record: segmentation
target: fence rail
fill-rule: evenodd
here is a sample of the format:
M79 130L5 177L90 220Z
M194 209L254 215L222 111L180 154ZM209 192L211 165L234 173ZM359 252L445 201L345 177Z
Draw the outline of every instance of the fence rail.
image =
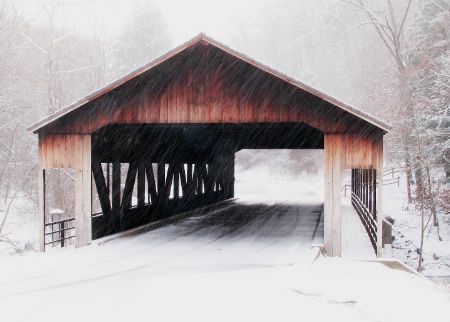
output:
M365 228L375 252L377 252L377 224L374 218L367 207L365 206L356 194L352 192L352 203L362 222Z
M61 247L65 247L69 244L67 242L75 237L75 235L72 231L75 227L74 222L76 218L63 219L65 220L51 222L44 225L45 226L44 239L46 239L46 236L51 236L51 241L45 241L43 245L50 245L50 243L53 247L55 243L60 243ZM50 227L50 231L46 232L48 227Z

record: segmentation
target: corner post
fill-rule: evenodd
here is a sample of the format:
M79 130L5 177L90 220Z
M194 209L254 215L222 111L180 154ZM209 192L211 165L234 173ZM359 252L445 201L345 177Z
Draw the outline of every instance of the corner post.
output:
M325 191L324 208L324 240L325 252L330 256L341 256L341 180L343 164L343 158L345 150L343 146L344 141L342 135L330 134L325 134L324 140L325 156Z
M92 205L92 189L91 166L91 135L79 135L76 139L76 157L75 196L75 223L76 229L75 246L76 248L88 245L92 239L92 215L91 211Z

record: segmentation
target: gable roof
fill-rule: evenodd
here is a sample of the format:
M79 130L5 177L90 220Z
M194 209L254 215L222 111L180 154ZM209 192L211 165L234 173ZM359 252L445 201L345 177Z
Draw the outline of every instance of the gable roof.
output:
M385 122L378 119L319 90L284 73L274 68L264 64L245 54L227 46L200 32L199 35L139 68L129 73L113 82L58 111L35 123L27 128L30 131L35 132L63 116L73 111L120 86L132 79L142 74L167 60L190 47L202 41L207 43L245 62L278 78L318 97L358 117L383 130L385 133L393 128Z

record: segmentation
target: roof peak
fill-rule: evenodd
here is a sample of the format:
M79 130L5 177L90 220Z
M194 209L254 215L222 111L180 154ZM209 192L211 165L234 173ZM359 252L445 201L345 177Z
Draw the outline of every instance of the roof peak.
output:
M149 70L199 42L204 41L211 45L256 67L299 88L304 90L348 112L357 116L387 132L392 129L392 126L376 118L321 91L316 88L301 81L268 65L261 63L254 58L232 48L216 40L202 31L199 34L146 64L134 70L111 83L88 95L81 99L50 115L29 127L28 130L35 132L57 119L63 116L125 83L135 77Z

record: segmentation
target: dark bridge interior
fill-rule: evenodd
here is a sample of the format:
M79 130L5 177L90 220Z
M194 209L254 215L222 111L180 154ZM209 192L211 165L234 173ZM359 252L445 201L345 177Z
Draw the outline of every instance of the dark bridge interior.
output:
M324 149L324 136L322 132L304 123L223 123L221 124L111 124L100 129L93 134L92 141L92 153L95 160L102 162L111 162L119 160L123 162L130 162L140 160L150 160L154 162L171 162L175 160L186 161L210 161L219 150L226 149L236 152L242 149Z
M322 132L304 123L223 123L219 124L110 124L96 131L92 136L92 168L101 212L93 214L93 239L128 229L182 212L190 210L234 197L234 154L241 149L324 149L324 136ZM138 201L133 203L133 195Z

